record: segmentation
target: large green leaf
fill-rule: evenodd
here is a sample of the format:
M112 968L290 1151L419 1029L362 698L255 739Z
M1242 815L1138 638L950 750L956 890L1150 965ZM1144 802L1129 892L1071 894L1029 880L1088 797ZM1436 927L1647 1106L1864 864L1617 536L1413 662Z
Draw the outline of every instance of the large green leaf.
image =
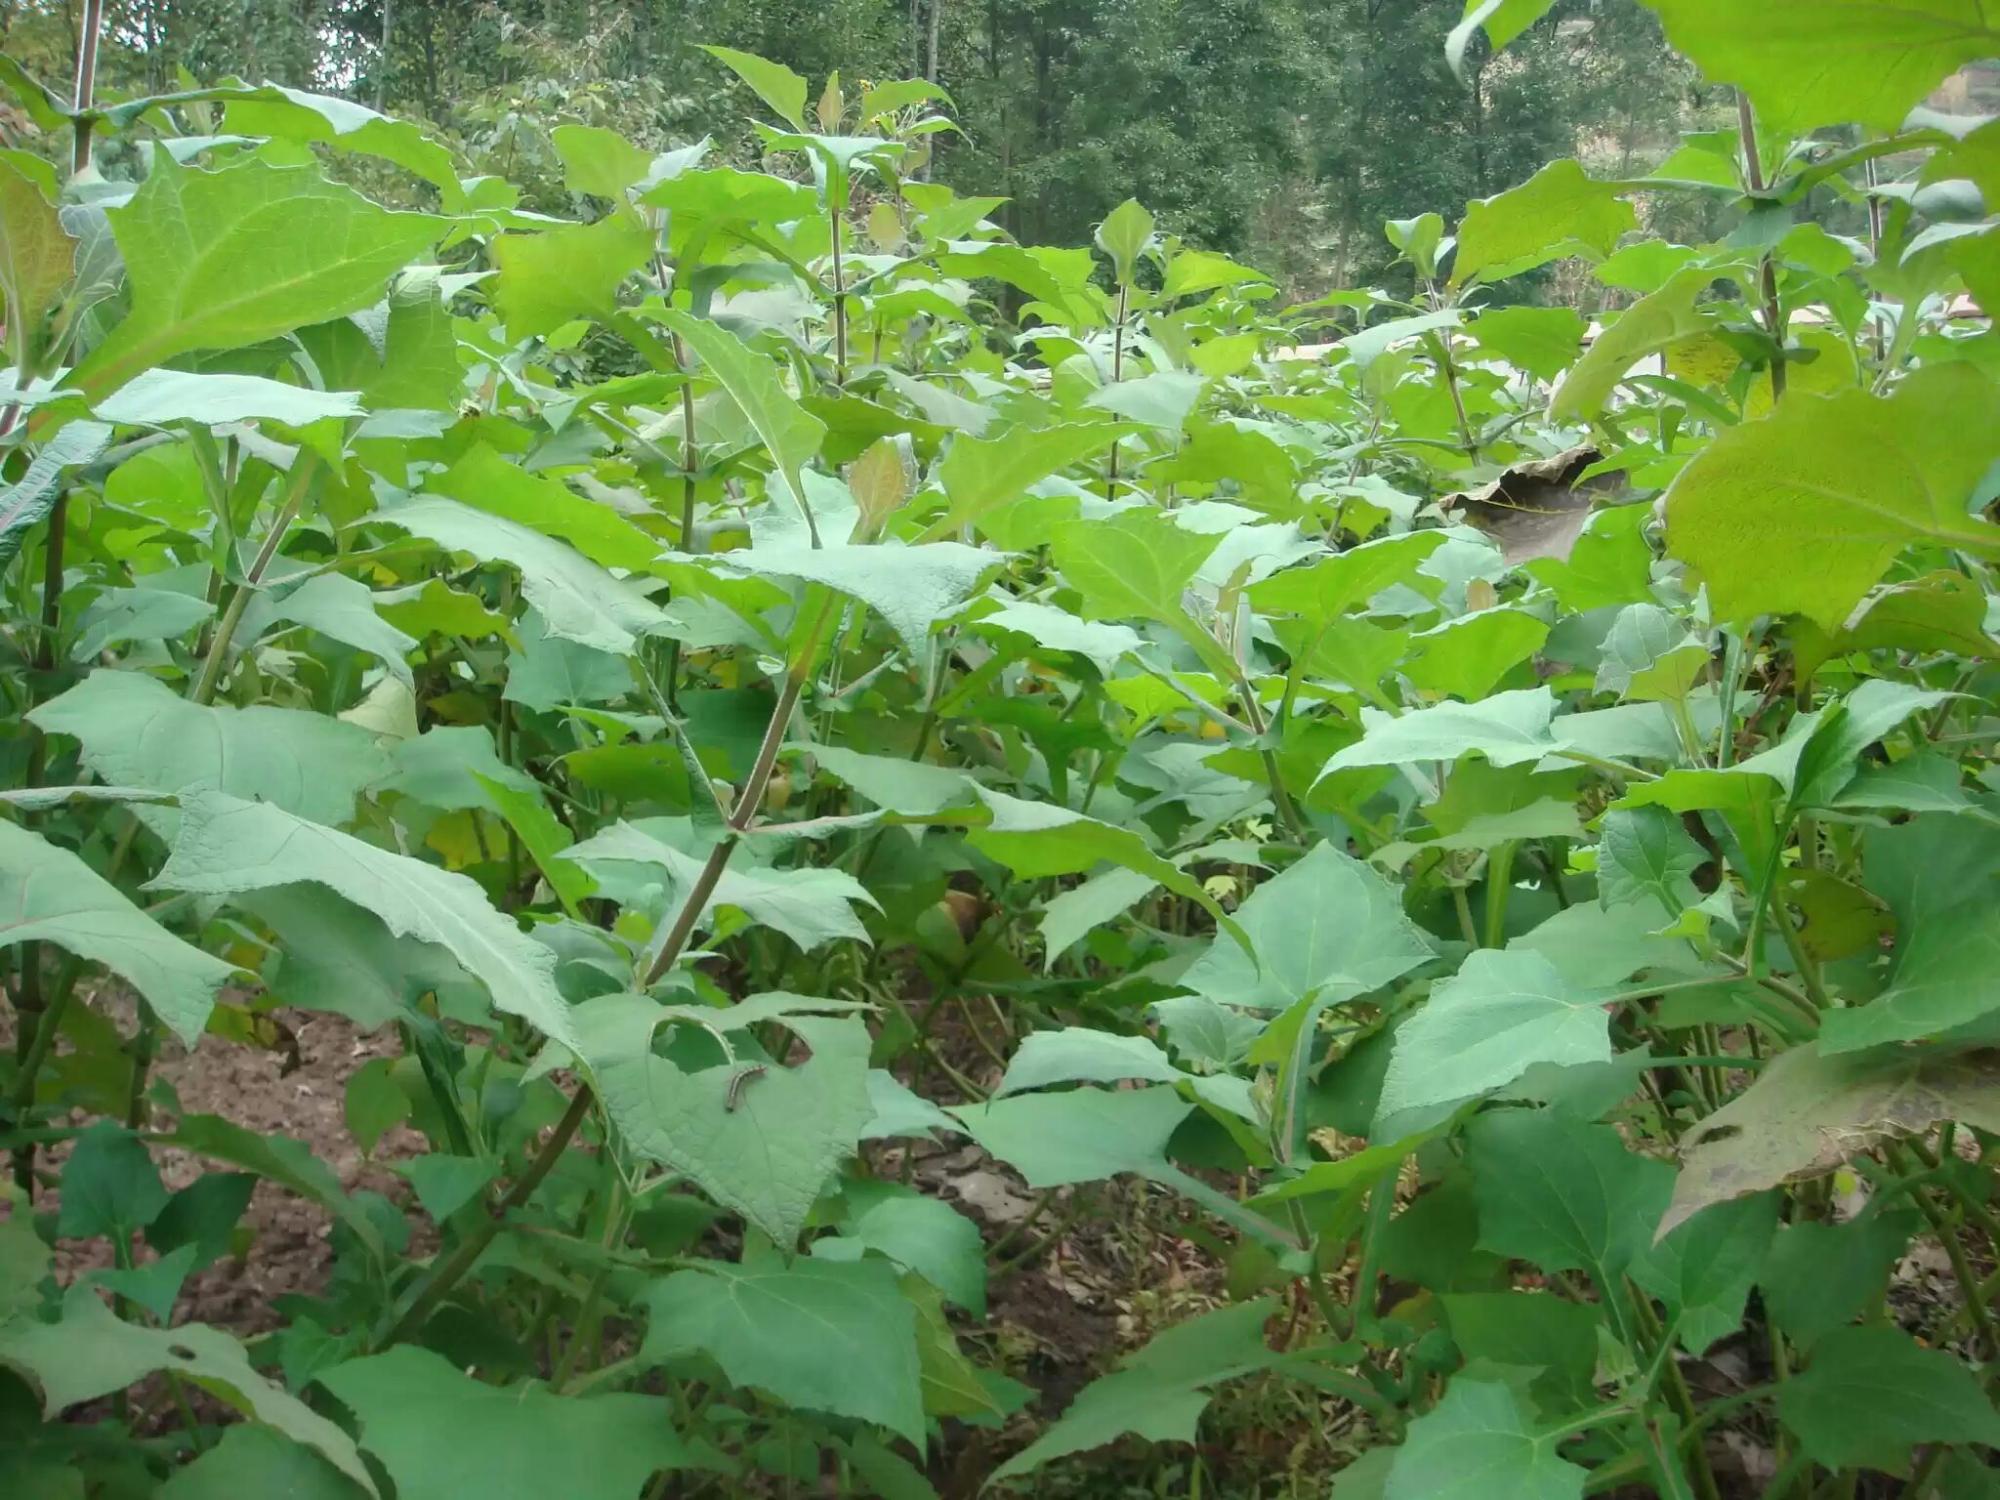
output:
M1184 618L1181 594L1222 540L1221 534L1201 534L1177 525L1169 516L1149 508L1134 508L1106 519L1068 521L1053 528L1050 553L1066 581L1080 591L1086 619L1140 618L1173 622Z
M734 1385L768 1392L790 1407L877 1423L923 1447L925 1426L914 1307L900 1290L896 1269L879 1258L848 1262L803 1257L787 1265L772 1259L749 1266L712 1262L700 1269L676 1272L655 1284L645 1296L649 1322L641 1358L658 1362L697 1352L712 1358Z
M1693 1128L1681 1141L1683 1166L1660 1230L1668 1231L1709 1205L1775 1187L1792 1178L1827 1172L1880 1139L1919 1135L1941 1120L1960 1120L1986 1130L2000 1129L2000 1070L1990 1053L1942 1054L1892 1047L1826 1057L1819 1043L1794 1047L1773 1059L1749 1088Z
M1556 1437L1539 1435L1521 1397L1509 1386L1460 1378L1452 1382L1436 1408L1414 1422L1390 1465L1383 1491L1385 1500L1581 1500L1589 1472L1561 1458Z
M21 1318L0 1327L0 1363L24 1372L41 1388L45 1411L51 1418L76 1405L124 1390L156 1371L170 1371L196 1384L227 1405L317 1450L372 1495L377 1492L352 1441L340 1428L258 1374L239 1343L227 1334L200 1323L183 1323L170 1328L144 1328L116 1319L93 1288L79 1285L66 1295L60 1321L49 1324Z
M1831 1469L1866 1467L1894 1471L1903 1468L1915 1444L1971 1442L2000 1447L2000 1415L1971 1370L1950 1353L1921 1346L1898 1328L1873 1325L1837 1330L1816 1344L1809 1367L1782 1384L1776 1401L1779 1416L1817 1462Z
M535 1382L499 1387L473 1378L433 1351L406 1345L318 1373L317 1380L358 1419L363 1447L383 1464L400 1496L476 1494L502 1500L536 1500L558 1494L578 1500L631 1500L655 1473L684 1466L689 1454L672 1427L670 1407L662 1398L630 1394L561 1398Z
M1886 988L1866 1004L1831 1011L1823 1023L1820 1047L1825 1054L1846 1053L1885 1043L1922 1041L2000 1011L2000 844L2000 831L1946 816L1931 816L1869 831L1864 848L1870 888L1887 902L1897 922L1896 964Z
M558 481L535 474L504 458L484 443L471 447L448 471L431 479L426 488L475 509L564 540L597 565L636 573L647 571L660 552L659 542L610 507L579 497Z
M1493 52L1499 52L1553 8L1554 0L1467 0L1464 17L1447 36L1446 54L1455 72L1462 72L1464 54L1473 34L1483 27Z
M1182 977L1183 985L1230 1005L1280 1011L1311 994L1334 1004L1379 988L1433 957L1433 948L1404 913L1399 893L1369 866L1323 842L1283 873L1255 889L1236 916L1249 941L1248 947L1218 936Z
M39 364L42 325L61 297L73 273L77 242L62 224L55 201L57 194L53 174L43 162L24 153L0 151L0 296L7 310L6 342L16 368L34 370Z
M1247 947L1238 924L1226 915L1196 879L1148 847L1138 831L1094 819L1054 804L1016 798L981 786L976 791L991 815L988 824L973 828L967 838L978 849L1028 879L1088 872L1101 863L1115 864L1144 875L1210 911L1225 930Z
M498 273L493 284L492 300L512 339L547 336L575 317L607 318L616 311L618 290L626 278L648 262L654 251L654 236L645 226L623 215L587 224L560 224L537 233L503 235L494 242L492 254Z
M1106 449L1125 429L1109 423L1089 426L1074 425L1012 431L991 440L961 435L954 438L937 471L949 502L946 514L930 528L929 536L946 536L967 525L976 526L987 512L1024 496L1032 485Z
M1401 1111L1458 1101L1509 1084L1538 1063L1561 1066L1610 1061L1611 1049L1602 993L1574 988L1537 952L1522 950L1477 950L1450 980L1434 986L1426 1003L1398 1029L1377 1112L1385 1118Z
M876 904L864 886L843 871L809 866L795 869L727 868L714 886L702 915L722 906L737 907L757 922L782 932L805 951L842 938L868 941L856 911L856 904ZM666 872L670 911L694 885L705 860L678 848L638 826L619 822L567 850L566 859L590 869L607 864L638 864Z
M1493 765L1503 767L1541 759L1558 749L1549 727L1557 704L1553 694L1545 687L1503 692L1473 703L1445 702L1396 715L1369 708L1362 709L1363 738L1337 752L1328 762L1321 776L1356 766L1417 764L1428 761L1452 761L1465 754L1479 752Z
M1597 259L1609 254L1623 233L1636 227L1636 214L1617 184L1593 181L1575 160L1560 160L1545 166L1527 182L1498 195L1469 204L1458 234L1452 273L1454 286L1503 279L1563 256L1584 255Z
M352 1500L363 1492L309 1449L288 1441L265 1428L240 1423L225 1429L218 1443L185 1467L177 1470L158 1493L161 1500L241 1500L248 1495L287 1500Z
M1597 883L1601 903L1605 908L1637 902L1663 913L1662 926L1701 898L1692 876L1709 859L1704 849L1687 833L1680 820L1663 807L1649 806L1608 810L1602 819L1598 855Z
M1974 488L2000 453L2000 387L1975 367L1957 363L1924 367L1884 399L1856 390L1834 396L1789 398L1769 418L1724 430L1683 469L1666 495L1669 550L1699 574L1717 618L1741 621L1762 613L1799 613L1828 630L1837 629L1905 547L1924 542L2000 559L2000 528L1967 513Z
M869 1036L861 1020L815 1013L852 1009L845 1003L774 994L754 998L729 1011L678 1013L718 1032L749 1026L752 1021L777 1020L811 1049L808 1059L792 1066L761 1058L689 1072L653 1052L652 1039L657 1028L677 1014L640 995L611 995L587 1002L575 1012L576 1051L592 1068L600 1097L632 1150L688 1175L716 1200L735 1210L787 1249L793 1244L820 1194L874 1115L867 1088Z
M218 791L204 791L182 798L182 825L167 863L151 883L154 888L231 896L299 883L323 885L376 914L393 933L440 945L487 987L499 1008L529 1022L548 1036L577 1051L572 1012L554 984L555 953L522 933L509 918L494 909L473 880L304 820L268 803L251 803Z
M174 793L205 787L273 805L311 822L336 825L352 819L356 794L389 773L390 761L367 731L316 713L258 705L243 709L193 704L143 673L100 669L71 690L33 710L31 720L45 732L71 735L80 742L84 764L106 782Z
M728 67L788 124L798 131L805 130L804 113L808 91L807 81L789 68L747 52L722 46L705 45L701 48Z
M74 854L53 845L13 823L0 821L0 948L42 940L103 965L133 984L180 1039L191 1048L204 1030L218 991L234 971L234 966L191 947L155 923Z
M1761 1275L1778 1223L1779 1195L1768 1193L1715 1205L1679 1224L1636 1262L1631 1270L1633 1281L1665 1302L1684 1347L1697 1356L1741 1327L1748 1294Z
M563 543L525 525L446 499L425 497L379 513L378 518L451 549L489 561L504 561L520 571L524 596L540 614L548 633L617 656L631 652L635 637L663 625L667 616L633 584L615 577Z
M1152 1442L1195 1442L1198 1423L1215 1384L1272 1366L1283 1356L1272 1350L1263 1332L1276 1304L1266 1298L1212 1311L1165 1330L1125 1360L1119 1369L1087 1385L1055 1423L991 1475L993 1481L1029 1472L1057 1458L1101 1447L1130 1432Z
M94 398L106 394L142 371L189 350L242 347L375 304L390 276L441 236L445 221L424 214L386 211L346 186L327 181L315 167L277 166L256 158L213 172L178 166L164 150L156 150L151 168L129 202L107 211L131 282L132 311L77 370L71 380Z
M869 605L894 629L914 659L923 660L932 628L950 611L970 596L982 577L1005 561L1005 555L955 542L941 541L912 546L888 543L873 545L833 543L823 546L785 545L734 551L714 557L713 565L739 572L822 584Z
M1670 42L1716 82L1737 84L1749 95L1763 124L1781 139L1831 124L1858 123L1885 134L1895 133L1914 106L1959 67L2000 53L2000 22L1982 0L1845 0L1834 6L1819 0L1763 0L1753 8L1722 0L1646 0L1660 16Z
M96 459L106 447L114 430L105 423L71 420L32 459L16 480L0 487L0 569L18 553L31 529L47 517L61 491L65 471Z
M1549 1110L1510 1110L1481 1115L1469 1133L1481 1248L1536 1264L1545 1271L1588 1270L1601 1287L1611 1287L1651 1240L1671 1190L1671 1170L1665 1163L1631 1153L1613 1127L1584 1123Z
M1696 305L1718 273L1705 268L1693 268L1680 272L1627 309L1599 335L1563 379L1551 397L1550 419L1563 423L1593 416L1607 403L1618 384L1634 364L1708 327L1708 318Z
M795 505L811 513L802 478L803 467L817 454L827 431L825 424L804 409L784 387L772 362L749 348L734 335L716 324L670 309L661 318L699 357L707 374L717 380L750 423L765 446Z

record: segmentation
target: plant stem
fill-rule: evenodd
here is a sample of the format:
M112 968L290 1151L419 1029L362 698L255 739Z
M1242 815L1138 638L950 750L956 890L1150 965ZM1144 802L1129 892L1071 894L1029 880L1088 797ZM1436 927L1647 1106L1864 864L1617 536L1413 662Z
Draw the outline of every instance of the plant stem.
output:
M1118 293L1114 334L1112 380L1114 385L1122 381L1125 332L1129 302L1129 287L1121 281ZM1114 439L1109 451L1107 466L1105 495L1107 499L1114 499L1119 478L1119 443Z
M833 305L835 345L835 386L844 387L847 375L848 353L847 301L842 254L842 221L839 212L829 206L832 245Z
M220 685L222 669L238 625L251 596L258 591L264 575L296 517L312 479L316 474L319 460L302 448L296 458L286 496L243 583L233 592L215 632L189 700L202 706L212 702Z
M1786 369L1782 353L1786 332L1778 290L1776 261L1767 252L1760 261L1760 278L1764 320L1767 333L1778 346L1778 355L1774 358L1770 369L1773 400L1782 400L1786 389ZM1746 94L1737 89L1737 104L1739 134L1742 140L1746 183L1753 195L1763 193L1766 187L1759 150L1754 114Z
M780 746L833 607L834 596L828 591L792 662L752 769L739 794L725 831L684 900L664 942L647 965L641 988L649 988L677 962L737 843L761 804ZM499 1233L509 1213L525 1204L561 1157L590 1112L595 1096L589 1083L581 1084L561 1120L494 1212L481 1220L444 1262L434 1268L413 1300L370 1348L389 1346L416 1333Z

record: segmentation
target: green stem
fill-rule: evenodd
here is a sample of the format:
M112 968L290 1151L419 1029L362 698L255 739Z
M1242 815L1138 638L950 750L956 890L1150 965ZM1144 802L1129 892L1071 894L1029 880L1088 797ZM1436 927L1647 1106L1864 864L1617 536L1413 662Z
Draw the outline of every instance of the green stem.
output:
M189 699L200 706L212 703L220 683L222 670L234 636L251 596L258 591L263 577L299 511L310 484L316 473L319 460L302 447L294 460L291 481L279 511L243 583L233 593L209 645L209 649Z

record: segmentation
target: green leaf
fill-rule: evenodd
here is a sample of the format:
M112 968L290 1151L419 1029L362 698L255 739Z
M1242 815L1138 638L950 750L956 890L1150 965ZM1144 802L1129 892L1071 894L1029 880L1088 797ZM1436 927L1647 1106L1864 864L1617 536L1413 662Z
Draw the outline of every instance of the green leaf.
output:
M1594 341L1563 379L1552 395L1549 412L1551 421L1568 422L1594 416L1608 402L1617 386L1634 364L1708 328L1710 320L1696 306L1701 295L1717 279L1718 271L1706 268L1690 268L1674 274L1667 282L1623 311Z
M1364 605L1392 585L1408 582L1446 539L1444 532L1433 529L1384 538L1333 554L1304 567L1287 569L1251 586L1250 596L1257 609L1268 613L1297 615L1320 624Z
M823 1237L812 1242L812 1254L842 1258L842 1250L874 1250L924 1277L943 1294L978 1318L985 1315L987 1277L984 1246L978 1225L948 1203L894 1183L863 1181L849 1182L843 1192L849 1209L838 1237Z
M492 909L475 881L298 818L271 804L246 802L221 792L203 791L182 799L183 822L169 859L149 887L229 896L302 882L325 886L377 915L392 932L442 946L489 989L495 1004L576 1051L571 1009L554 986L554 952L520 932L511 919Z
M1636 211L1622 198L1619 184L1593 181L1577 161L1563 159L1544 166L1528 182L1496 196L1469 203L1459 230L1451 280L1454 287L1504 279L1555 259L1579 254L1598 260L1609 254L1622 234L1637 227Z
M214 617L214 606L204 599L185 593L158 588L115 588L105 588L92 599L77 618L77 638L70 651L71 660L81 663L95 660L112 646L135 642L159 642L179 639Z
M250 1173L208 1173L174 1194L146 1230L146 1242L163 1256L185 1248L191 1252L190 1270L201 1270L229 1253L236 1226L247 1209L257 1183Z
M1473 34L1483 27L1493 52L1498 53L1552 9L1555 0L1467 0L1464 17L1446 37L1446 55L1454 71L1462 76L1464 71L1464 54Z
M1634 603L1619 611L1603 641L1595 685L1599 692L1616 693L1629 700L1683 702L1711 664L1711 653L1701 637L1668 611L1651 603Z
M350 100L336 96L303 91L268 83L249 89L221 87L203 91L225 102L223 124L230 132L330 145L338 151L366 154L398 164L440 189L447 208L457 209L465 196L451 151L414 121L389 118Z
M259 705L244 709L197 705L174 694L157 680L142 673L100 669L71 690L35 709L30 717L44 732L71 735L80 742L84 764L107 782L176 794L202 786L270 804L314 823L337 824L351 820L357 793L389 772L390 762L367 731L312 712Z
M1861 1467L1900 1472L1915 1444L1973 1442L1988 1446L2000 1445L2000 1416L1974 1374L1949 1352L1921 1347L1907 1334L1893 1327L1863 1326L1831 1332L1816 1345L1808 1368L1781 1384L1777 1399L1778 1415L1817 1463L1834 1470Z
M1451 620L1408 637L1405 673L1413 685L1430 693L1455 696L1468 701L1486 696L1512 669L1533 657L1549 636L1549 625L1524 610L1494 607Z
M1592 1403L1601 1323L1600 1311L1549 1292L1450 1293L1439 1299L1453 1341L1469 1363L1459 1378L1477 1374L1469 1368L1475 1362L1483 1368L1498 1366L1541 1371L1529 1388L1539 1407L1552 1412L1578 1409Z
M301 1141L268 1131L252 1131L216 1115L183 1114L173 1134L162 1138L164 1144L240 1166L322 1206L372 1252L381 1254L381 1235L363 1206L344 1191L336 1174Z
M1748 1294L1761 1277L1778 1223L1780 1195L1768 1193L1712 1206L1677 1226L1631 1267L1632 1280L1664 1302L1684 1348L1697 1357L1741 1327Z
M107 210L130 280L132 310L71 376L71 383L98 399L145 370L191 350L237 348L374 305L390 277L442 235L445 221L428 215L387 211L345 186L329 182L313 167L276 166L255 158L214 173L176 165L164 150L156 150L151 168L128 203Z
M560 1398L535 1382L499 1387L473 1379L431 1350L404 1345L381 1354L340 1364L315 1378L358 1419L363 1446L382 1463L401 1496L477 1493L498 1500L536 1500L556 1493L579 1500L631 1500L655 1473L685 1466L689 1452L672 1428L670 1409L664 1399L631 1394Z
M1105 450L1127 430L1117 424L1103 423L1095 425L1063 425L1030 430L1012 430L1000 437L985 440L961 434L953 438L936 473L950 503L945 514L924 533L927 540L951 535L967 525L976 527L988 512L1023 497L1034 484Z
M1986 1130L2000 1129L2000 1068L1989 1053L1941 1054L1893 1048L1825 1057L1822 1044L1809 1043L1779 1054L1746 1090L1688 1132L1681 1142L1683 1165L1660 1230L1665 1233L1706 1207L1780 1185L1791 1179L1826 1172L1881 1139L1920 1135L1941 1120L1960 1120Z
M1097 245L1113 262L1114 275L1119 283L1130 287L1133 281L1139 257L1151 242L1154 231L1154 217L1134 199L1127 199L1115 208L1097 228L1095 239Z
M1142 871L1113 867L1053 896L1043 909L1040 931L1043 939L1045 968L1052 968L1059 956L1094 930L1108 924L1157 887L1156 878Z
M976 792L992 816L989 824L969 830L968 843L1027 879L1088 872L1101 863L1111 863L1142 874L1209 911L1232 938L1247 947L1240 928L1193 877L1149 848L1133 828L1117 827L1052 804L1018 799L982 786Z
M498 1177L501 1163L488 1159L430 1153L396 1164L394 1170L411 1184L420 1206L440 1225L461 1208L477 1199Z
M193 948L160 927L78 858L12 823L0 822L0 947L43 940L110 969L135 986L157 1014L186 1046L194 1047L203 1031L219 990L234 972L234 966Z
M562 224L533 234L509 233L495 239L490 251L498 273L492 284L492 302L512 340L544 337L580 315L604 320L617 311L617 293L627 277L649 262L654 250L654 234L628 216L615 216L587 224Z
M725 906L739 908L754 921L778 930L807 952L839 938L869 940L854 907L877 904L864 886L841 870L809 866L792 869L726 868L715 884L701 916ZM680 850L637 825L619 822L567 850L565 858L590 870L606 864L637 864L666 872L668 904L670 910L696 886L705 858Z
M757 1019L777 1019L811 1049L809 1059L790 1067L776 1061L725 1063L689 1073L652 1050L654 1030L677 1013L638 995L605 996L585 1003L575 1013L576 1052L591 1066L599 1095L632 1149L691 1177L717 1201L735 1210L785 1248L792 1246L820 1194L874 1115L867 1087L869 1036L860 1020L805 1013L846 1009L843 1003L775 994L744 1002L736 1011L686 1012L717 1032L737 1029ZM763 1070L753 1076L740 1070L759 1065Z
M1497 768L1538 760L1558 748L1549 728L1557 702L1547 687L1502 692L1472 704L1449 701L1398 715L1363 707L1364 738L1338 751L1327 763L1320 776L1357 766L1417 764L1428 761L1452 761L1467 753L1478 752Z
M1051 536L1051 554L1064 579L1082 594L1086 619L1140 618L1170 621L1185 619L1180 595L1223 539L1221 534L1199 534L1177 525L1168 515L1150 508L1133 508L1104 519L1068 521L1055 526Z
M152 1224L169 1200L149 1151L133 1132L110 1120L99 1120L77 1138L74 1149L64 1166L57 1233L64 1238L109 1237L126 1246L134 1233Z
M798 131L805 132L804 114L808 93L807 81L789 68L743 51L715 45L702 45L701 49L723 63L757 94L779 117Z
M1848 0L1834 8L1814 0L1771 0L1750 12L1725 0L1646 0L1659 15L1670 43L1715 82L1736 84L1747 93L1764 128L1781 140L1817 127L1854 122L1891 135L1936 86L1959 67L2000 53L2000 26L1982 5L1968 6L1957 0Z
M652 154L638 148L615 131L605 127L566 122L553 127L548 136L564 166L564 185L571 191L621 201L626 190L648 177L654 159Z
M150 1374L166 1369L192 1381L232 1408L317 1450L371 1495L376 1492L352 1440L334 1424L256 1373L238 1341L213 1327L191 1322L160 1329L143 1328L117 1320L92 1288L74 1287L64 1300L60 1322L44 1323L20 1319L0 1327L0 1363L22 1371L41 1387L45 1413L52 1418L75 1405L124 1390Z
M707 374L718 381L749 422L765 446L793 502L811 519L811 510L802 479L802 469L818 452L827 432L825 424L808 412L785 390L771 361L749 349L738 337L717 325L671 309L661 312L661 320L689 346L700 359Z
M1771 1318L1799 1349L1808 1350L1823 1336L1852 1322L1883 1295L1891 1274L1902 1259L1922 1221L1914 1210L1876 1212L1839 1224L1808 1220L1786 1225L1778 1231L1768 1250L1761 1278L1763 1302Z
M159 1500L242 1500L249 1495L276 1500L352 1500L363 1492L310 1449L291 1442L264 1428L242 1424L226 1427L216 1445L176 1472L158 1492Z
M1992 1014L2000 1005L2000 913L1994 898L2000 894L2000 834L1989 827L1941 817L1924 817L1897 826L1869 830L1864 847L1870 887L1887 902L1897 921L1896 963L1886 988L1867 1004L1828 1012L1819 1045L1826 1054L1847 1053L1882 1043L1920 1041Z
M1608 1062L1612 1055L1602 994L1570 986L1547 960L1530 950L1480 950L1472 954L1453 978L1434 986L1425 1004L1396 1030L1392 1056L1382 1089L1378 1117L1469 1098L1508 1084L1539 1063L1560 1066Z
M1087 1088L1068 1092L1029 1094L949 1110L981 1147L1019 1171L1030 1187L1037 1190L1105 1179L1129 1172L1156 1178L1164 1165L1167 1140L1195 1106L1169 1085L1136 1090L1109 1091Z
M931 630L937 622L971 595L985 575L1005 561L1005 554L942 540L912 547L894 543L760 546L718 555L712 565L746 574L794 579L824 585L865 603L891 625L914 660L924 661Z
M64 294L73 273L77 241L62 225L56 203L58 191L51 172L40 161L21 152L0 151L0 295L7 312L7 341L15 367L32 371L40 366L43 325Z
M1906 378L1887 399L1854 390L1833 397L1788 399L1767 419L1724 430L1681 471L1666 495L1669 550L1699 574L1717 618L1735 621L1766 613L1800 613L1827 630L1837 629L1905 547L1922 542L2000 558L2000 527L1968 514L1973 490L2000 452L2000 388L1971 365L1929 366ZM1809 535L1813 541L1808 566L1798 540Z
M1588 329L1582 315L1571 308L1515 306L1482 311L1470 331L1478 345L1541 380L1552 381L1574 364Z
M538 789L532 790L476 772L472 773L486 794L488 804L505 819L565 910L573 917L578 916L578 904L595 890L595 882L565 855L575 838L566 825L554 815Z
M973 794L972 781L963 771L922 761L863 753L842 747L794 742L783 748L811 756L819 765L878 806L904 814L922 816L936 813L947 807L969 803Z
M381 618L377 610L377 596L362 583L335 573L321 573L308 578L302 585L281 596L266 595L273 619L305 627L379 658L394 677L408 685L415 682L406 657L419 643Z
M1282 1357L1267 1344L1264 1329L1277 1304L1270 1298L1216 1309L1166 1330L1125 1360L1121 1368L1092 1382L1080 1392L1059 1420L990 1476L991 1482L1027 1473L1057 1458L1101 1447L1130 1432L1152 1442L1195 1442L1199 1420L1210 1399L1211 1386L1269 1367Z
M320 391L251 375L154 369L141 373L112 394L94 403L94 411L102 420L121 425L165 427L182 421L208 426L262 419L299 427L330 418L348 418L364 414L356 393Z
M528 472L482 443L473 445L446 473L430 478L426 488L472 508L565 541L597 565L643 574L660 555L661 543L608 506L578 497L560 482Z
M47 517L60 493L64 471L95 460L108 444L113 430L104 423L71 420L39 450L14 482L0 487L0 568L4 568L18 553L30 530Z
M1412 1423L1404 1443L1396 1450L1383 1491L1385 1500L1581 1500L1588 1472L1560 1458L1557 1437L1538 1435L1520 1397L1509 1386L1463 1379L1453 1380L1437 1407Z
M633 680L625 659L548 633L538 617L524 619L520 633L524 644L520 650L511 650L506 660L502 700L547 713L568 706L616 702L632 690Z
M1612 1127L1583 1123L1552 1111L1509 1110L1480 1115L1469 1130L1474 1192L1479 1208L1479 1248L1531 1262L1546 1271L1588 1270L1601 1287L1610 1287L1650 1242L1671 1191L1667 1164L1632 1154Z
M1657 904L1669 921L1700 900L1700 894L1691 877L1708 859L1707 853L1684 829L1679 819L1662 807L1614 808L1602 817L1597 873L1600 904L1605 908L1632 903Z
M1217 938L1182 976L1184 986L1232 1005L1271 1011L1283 1010L1310 995L1334 1004L1380 988L1433 957L1432 947L1404 913L1399 893L1369 866L1322 842L1279 876L1259 886L1241 906L1236 917L1249 940L1247 946Z
M616 578L566 545L518 523L449 500L425 497L379 513L379 519L452 549L489 561L506 561L521 573L523 594L541 617L549 634L622 657L632 651L635 637L663 625L667 616L632 583Z
M741 1266L718 1262L667 1276L645 1294L649 1320L641 1358L657 1363L691 1353L707 1354L736 1387L766 1391L788 1406L879 1424L923 1447L925 1434L914 1308L901 1292L895 1269L881 1259L846 1262L803 1257L787 1266L772 1262Z

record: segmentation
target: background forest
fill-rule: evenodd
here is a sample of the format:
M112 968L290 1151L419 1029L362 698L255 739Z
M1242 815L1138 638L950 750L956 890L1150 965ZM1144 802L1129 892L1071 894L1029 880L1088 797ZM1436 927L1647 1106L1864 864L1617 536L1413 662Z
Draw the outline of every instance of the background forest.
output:
M996 219L1024 243L1080 244L1123 198L1138 196L1172 233L1252 261L1304 297L1380 275L1394 254L1378 233L1384 218L1446 213L1523 180L1545 161L1573 154L1615 176L1671 145L1677 130L1729 114L1730 101L1665 46L1657 18L1635 0L1565 0L1499 57L1475 36L1463 82L1451 74L1443 42L1463 11L1455 0L498 0L121 0L106 7L111 39L100 73L106 88L157 93L184 74L206 80L228 75L338 93L442 126L477 164L560 197L561 167L546 132L565 117L609 126L650 149L712 135L730 157L756 156L736 92L695 43L719 43L773 59L817 80L837 71L848 83L925 75L950 90L963 134L936 136L935 178L961 191L1007 196ZM78 4L9 0L0 4L0 44L39 77L71 73Z

